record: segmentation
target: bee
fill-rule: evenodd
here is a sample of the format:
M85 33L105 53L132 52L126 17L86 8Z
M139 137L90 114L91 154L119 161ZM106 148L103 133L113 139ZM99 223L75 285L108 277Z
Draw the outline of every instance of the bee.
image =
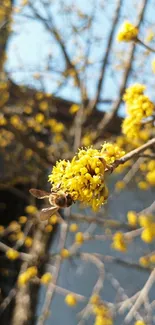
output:
M46 220L59 210L61 208L65 208L71 206L73 202L72 198L70 194L65 194L64 192L60 191L51 191L51 193L47 192L43 190L31 188L29 191L32 195L38 199L48 199L51 206L52 207L44 208L42 209L40 213L40 218L42 221Z

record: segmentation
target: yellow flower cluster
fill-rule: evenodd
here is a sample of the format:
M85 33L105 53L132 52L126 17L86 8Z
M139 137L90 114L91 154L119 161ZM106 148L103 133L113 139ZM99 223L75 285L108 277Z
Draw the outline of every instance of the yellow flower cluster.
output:
M136 39L138 34L138 28L128 21L125 21L121 27L121 28L117 35L117 41L122 42L122 41L124 42L128 42Z
M124 121L122 125L122 130L125 135L130 139L133 139L134 137L139 138L142 124L142 120L152 115L153 114L154 106L152 102L150 100L148 96L144 95L145 86L141 84L135 84L126 89L125 95L123 96L123 100L125 101L127 109L127 112L129 115ZM145 137L144 141L145 139L146 141L146 132L147 134L147 140L149 135L149 134L146 129L145 131L144 129L144 136L142 133L141 136Z
M77 232L75 236L75 243L79 244L79 245L83 244L84 240L84 234L81 232Z
M113 322L109 308L104 304L100 301L99 296L95 295L91 298L90 302L92 305L92 310L95 315L95 321L94 325L112 325L113 323Z
M74 114L79 110L80 106L76 104L74 104L70 107L69 112L70 114Z
M71 294L67 294L65 298L65 301L68 306L72 306L71 307L76 305L77 304L77 300L74 294L70 293Z
M154 219L152 215L144 215L142 214L138 216L136 212L132 211L129 211L127 215L128 221L128 222L130 225L135 227L136 226L139 224L140 227L144 228L142 231L141 235L141 239L145 242L147 243L151 243L155 238L155 223Z
M19 220L19 223L23 225L24 224L27 222L27 217L25 216L20 216L18 220Z
M70 232L76 232L78 229L78 225L76 223L72 223L69 228Z
M116 232L113 237L112 248L118 251L125 252L126 252L127 248L127 242L126 242L124 234L121 232Z
M36 214L37 210L37 208L35 206L31 205L27 206L26 205L25 211L26 213L34 215L32 214Z
M61 257L65 259L67 259L70 255L69 249L68 251L66 248L63 248L60 253Z
M33 278L37 275L38 272L36 266L32 266L28 268L27 269L27 270L19 275L18 280L18 285L21 286L25 285L26 284Z
M137 215L134 211L129 211L127 215L128 221L129 224L134 227L138 225L137 224L138 220Z
M43 275L40 280L42 284L46 285L50 282L52 281L52 274L48 272L44 274Z
M11 248L7 250L6 253L7 258L13 261L19 258L19 252Z
M47 126L50 127L51 131L55 133L62 133L64 131L65 127L63 123L59 122L55 119L49 119L47 122Z
M153 241L155 238L155 222L153 220L153 216L151 215L140 215L139 218L139 222L140 226L144 228L141 234L141 238L144 242L149 243L153 242Z
M148 161L141 164L140 165L140 170L142 171L145 178L144 180L139 181L138 186L141 189L145 190L149 188L151 186L155 186L155 160L152 160L152 159Z
M146 325L146 323L142 320L138 320L133 324L136 325Z
M52 184L52 188L59 186L60 190L62 190L66 193L69 193L74 201L78 200L87 205L92 207L93 211L98 211L102 204L107 200L108 194L108 190L104 179L105 169L117 159L118 159L124 155L124 151L121 150L118 146L113 144L105 143L100 150L92 148L84 149L80 149L77 154L72 160L71 162L63 160L58 162L52 171L51 175L49 175L49 180Z
M155 262L155 254L150 254L152 255L143 256L139 259L139 263L144 267L147 267L153 264L154 266Z
M59 219L57 215L55 214L51 216L49 220L49 223L53 225L58 223Z
M32 246L33 240L30 236L27 236L25 239L24 245L28 248L30 248Z

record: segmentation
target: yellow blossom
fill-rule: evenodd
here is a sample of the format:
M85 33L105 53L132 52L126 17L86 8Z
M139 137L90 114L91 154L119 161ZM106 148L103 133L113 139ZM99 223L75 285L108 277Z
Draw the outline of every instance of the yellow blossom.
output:
M150 255L149 259L152 264L155 264L155 254L151 254L151 257Z
M53 228L53 226L49 224L45 226L45 232L49 233L52 232Z
M78 303L77 302L76 298L74 294L70 293L71 294L67 294L65 298L65 301L68 306L74 306Z
M11 260L15 260L19 258L19 252L15 250L10 248L10 249L7 250L6 253L7 258Z
M43 122L45 118L43 114L39 113L37 114L36 114L35 118L36 122L41 123Z
M144 256L142 256L139 260L140 265L142 265L144 267L148 267L149 265L149 258Z
M33 240L31 237L27 236L25 239L24 245L29 248L32 246Z
M121 190L125 188L125 184L126 185L124 181L117 181L115 185L116 190Z
M37 272L37 268L36 266L32 266L28 268L27 269L27 270L19 275L18 280L18 286L21 286L25 285L33 278L37 275L38 271Z
M128 21L125 21L121 27L121 28L117 35L117 41L119 41L128 42L136 39L138 35L138 28Z
M25 224L27 221L27 217L25 216L20 216L19 219L19 223L21 224Z
M138 320L133 324L136 325L146 325L146 323L142 320Z
M74 114L79 110L80 106L76 104L74 104L70 107L69 112L72 114Z
M126 89L123 99L124 100L126 104L127 112L129 115L124 120L122 125L122 129L123 133L127 136L127 138L132 140L132 142L134 138L139 138L144 141L147 141L150 135L149 131L146 126L142 129L141 130L142 124L142 120L152 115L154 108L154 104L150 101L149 97L144 94L144 91L146 87L142 84L134 84Z
M152 223L152 216L146 215L141 214L139 217L138 222L139 220L139 225L142 227L151 227Z
M16 239L19 240L23 240L24 238L24 233L21 231L19 231L16 235Z
M20 286L20 287L26 284L27 284L28 280L29 282L29 277L27 273L25 272L23 272L23 273L19 275L18 280L18 286Z
M20 124L21 124L21 120L19 116L18 115L14 115L10 118L10 122L15 128L19 128Z
M147 166L146 163L141 163L139 167L140 170L142 171L146 171L147 170Z
M25 105L24 108L24 112L27 114L31 114L32 112L32 107L28 105Z
M47 101L43 101L39 103L39 109L44 112L45 111L49 110L48 109L48 102Z
M52 184L53 189L59 184L59 188L66 193L70 194L74 201L78 200L87 205L92 207L92 209L96 212L107 199L108 195L108 190L104 180L104 176L105 170L110 164L124 155L124 151L121 150L118 146L114 144L109 144L107 143L102 146L101 150L91 148L83 149L79 149L79 150L76 156L74 156L71 162L63 160L56 163L56 165L53 169L51 175L49 175L49 180Z
M37 275L38 271L36 266L32 266L28 268L27 269L26 271L29 277L30 278L35 277Z
M141 238L144 242L149 243L151 243L154 239L154 235L151 227L148 227L146 228L142 231Z
M37 92L35 96L37 100L39 100L43 99L44 95L42 92Z
M143 181L139 181L141 182L138 182L138 187L142 190L147 190L149 186L147 182Z
M12 231L19 231L21 227L19 223L16 221L12 221L9 225L9 229Z
M146 176L146 179L149 184L153 186L155 185L155 170L148 172Z
M69 228L70 232L76 232L78 229L78 225L76 223L72 223Z
M50 223L53 225L57 223L58 223L59 219L57 215L55 214L51 216L49 220L49 224Z
M77 234L76 232L75 238L75 242L78 244L82 244L84 241L84 236L82 232L78 232Z
M6 118L2 115L0 115L0 126L3 126L7 124L7 122Z
M37 212L37 208L35 206L31 205L27 206L25 209L26 213L31 214L35 214Z
M95 305L99 303L100 301L100 296L97 294L93 294L90 299L90 303L92 304L96 304Z
M67 258L71 255L70 254L69 250L68 250L64 248L64 249L61 250L60 254L62 258Z
M113 237L112 248L119 251L124 252L127 250L127 247L124 235L122 232L116 232Z
M52 274L48 272L44 274L43 273L43 277L42 275L40 282L41 280L41 283L45 285L49 283L50 281L51 283L52 278Z
M137 214L133 211L129 211L127 215L128 221L128 223L132 226L136 226L137 224Z
M147 164L147 169L150 171L154 171L155 169L155 160L150 160Z

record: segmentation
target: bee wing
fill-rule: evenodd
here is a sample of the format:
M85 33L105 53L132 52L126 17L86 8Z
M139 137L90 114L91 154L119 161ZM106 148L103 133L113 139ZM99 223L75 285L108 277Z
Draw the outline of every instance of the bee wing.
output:
M47 192L42 190L32 188L32 189L29 190L30 193L35 197L39 199L41 199L48 198L50 194L50 193Z
M54 206L53 207L47 208L42 209L40 213L40 218L42 221L46 220L52 216L52 215L58 211L58 208Z

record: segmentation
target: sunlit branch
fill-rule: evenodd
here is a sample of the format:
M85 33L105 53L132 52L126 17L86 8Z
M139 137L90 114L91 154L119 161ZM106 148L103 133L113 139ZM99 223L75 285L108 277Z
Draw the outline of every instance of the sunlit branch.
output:
M113 163L113 168L115 168L121 164L123 164L129 160L136 157L147 149L155 145L155 138L153 138L143 145L131 151L119 159L114 161L116 162Z

